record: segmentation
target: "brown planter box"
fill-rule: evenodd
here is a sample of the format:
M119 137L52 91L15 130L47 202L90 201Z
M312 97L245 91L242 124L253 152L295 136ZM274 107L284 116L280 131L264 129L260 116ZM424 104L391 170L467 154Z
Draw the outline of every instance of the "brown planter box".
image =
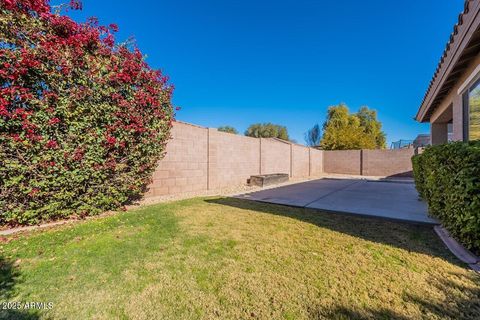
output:
M289 174L278 173L276 174L256 175L250 177L249 182L250 185L258 186L262 187L270 185L277 184L288 181L289 179Z

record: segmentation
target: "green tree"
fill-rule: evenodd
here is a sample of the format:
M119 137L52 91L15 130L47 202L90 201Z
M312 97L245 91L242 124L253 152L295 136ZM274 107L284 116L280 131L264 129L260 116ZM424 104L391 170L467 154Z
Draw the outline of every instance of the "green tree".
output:
M350 113L348 107L344 104L330 107L327 114L327 119L323 126L323 136L320 144L322 148L326 150L368 149L385 148L385 134L381 130L381 124L376 117L376 111L368 109L367 107L362 107L358 113L354 114Z
M289 137L287 129L285 126L278 125L270 123L256 123L258 124L253 124L249 126L245 132L245 136L260 138L277 138L288 141Z
M222 126L217 128L218 131L223 132L234 134L238 134L238 132L234 127L230 126Z
M376 142L375 143L376 148L382 148L382 149L386 147L386 135L382 130L382 126L381 122L379 122L377 118L377 114L376 110L371 110L366 106L362 106L356 115L359 118L361 127L364 129L365 134L369 136L369 138Z

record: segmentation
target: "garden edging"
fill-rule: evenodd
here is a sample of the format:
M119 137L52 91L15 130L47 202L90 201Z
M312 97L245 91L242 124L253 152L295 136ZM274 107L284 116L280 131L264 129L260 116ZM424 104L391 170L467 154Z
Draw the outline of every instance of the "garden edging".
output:
M434 229L437 234L450 251L460 260L465 263L469 265L470 268L477 272L480 272L480 258L468 250L451 236L449 232L441 225L436 225L438 226L434 226Z

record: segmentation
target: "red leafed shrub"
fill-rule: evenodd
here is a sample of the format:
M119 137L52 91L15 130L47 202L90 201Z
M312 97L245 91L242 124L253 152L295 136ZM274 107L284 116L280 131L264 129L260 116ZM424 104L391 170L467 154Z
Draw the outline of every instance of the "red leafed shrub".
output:
M105 210L117 208L141 196L157 163L162 156L174 116L171 100L172 89L165 76L149 67L138 49L131 49L125 45L114 46L114 33L118 30L116 25L100 26L95 18L81 24L67 17L53 12L47 0L0 0L0 224L28 224L75 215L93 215ZM81 2L74 0L70 2L70 9L81 9Z

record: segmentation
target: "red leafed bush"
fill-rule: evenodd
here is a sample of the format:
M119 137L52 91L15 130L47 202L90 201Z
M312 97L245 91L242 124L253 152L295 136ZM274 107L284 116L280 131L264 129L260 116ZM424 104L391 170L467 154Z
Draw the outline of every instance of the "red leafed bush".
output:
M162 156L169 134L174 115L171 103L172 88L167 82L167 78L147 65L138 49L131 49L125 45L114 46L114 35L118 26L102 27L94 18L81 25L68 17L53 12L47 0L0 0L0 224L28 224L75 215L92 215L110 209L114 209L140 197L145 190L155 166ZM81 9L81 2L74 0L70 2L70 9Z

